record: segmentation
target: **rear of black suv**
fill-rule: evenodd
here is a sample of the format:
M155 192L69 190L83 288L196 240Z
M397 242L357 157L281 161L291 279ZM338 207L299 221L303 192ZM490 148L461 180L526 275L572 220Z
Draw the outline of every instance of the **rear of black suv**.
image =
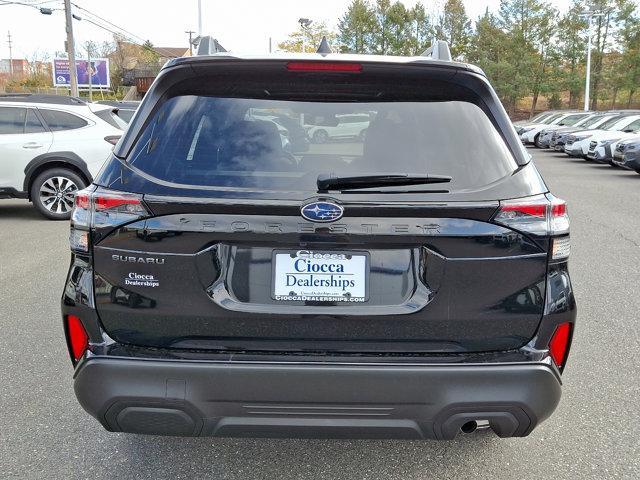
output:
M163 69L113 155L91 187L77 195L71 230L72 261L62 301L65 331L75 371L75 391L82 406L108 430L148 434L237 436L388 437L449 439L487 424L501 437L525 436L555 410L560 398L561 378L572 338L576 308L568 272L569 226L565 203L551 195L514 132L502 106L482 73L468 65L417 58L306 56L298 58L248 58L218 55L174 60ZM285 117L310 132L322 128L332 133L326 143L288 142L286 128L271 119ZM337 132L349 117L357 118L359 133Z

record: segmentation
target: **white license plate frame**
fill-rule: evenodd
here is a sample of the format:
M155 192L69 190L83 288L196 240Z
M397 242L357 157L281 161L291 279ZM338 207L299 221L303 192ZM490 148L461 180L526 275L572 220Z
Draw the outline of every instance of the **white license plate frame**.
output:
M272 270L270 290L272 299L279 302L348 303L366 303L369 299L370 253L365 251L348 251L300 249L298 250L274 250L272 254ZM299 279L317 280L336 281L355 280L356 287L342 287L287 286L286 278L281 275L294 275ZM335 265L342 264L344 269L344 273L316 272L302 272L292 271L293 263L297 259L305 259L319 265L331 263ZM302 257L302 255L309 254L322 256L329 255L328 259ZM278 270L283 268L290 271L284 272ZM281 285L284 278L285 285ZM341 255L345 259L339 259ZM313 294L321 292L325 294ZM292 291L296 295L291 295Z

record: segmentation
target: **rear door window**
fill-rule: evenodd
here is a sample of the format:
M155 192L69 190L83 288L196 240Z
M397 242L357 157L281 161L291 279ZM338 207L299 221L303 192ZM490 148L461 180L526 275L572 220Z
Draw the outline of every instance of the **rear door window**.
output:
M55 131L71 130L81 128L87 125L87 121L75 115L66 112L54 110L40 109L40 112L48 126L50 130Z
M7 107L0 107L0 134L20 134L24 133L26 110L25 108Z
M130 164L153 178L180 186L200 186L236 189L317 192L317 177L322 174L338 176L394 173L448 175L454 179L446 187L450 190L472 188L489 184L514 172L517 164L501 136L483 110L473 103L463 101L419 102L332 102L290 101L186 95L172 98L161 105L142 133L128 157ZM290 143L286 125L294 125L310 134L325 126L330 136L322 143ZM359 126L348 135L331 136L331 127L355 125ZM406 191L422 191L425 186L411 186Z
M47 131L33 109L28 109L25 122L25 133L39 133Z

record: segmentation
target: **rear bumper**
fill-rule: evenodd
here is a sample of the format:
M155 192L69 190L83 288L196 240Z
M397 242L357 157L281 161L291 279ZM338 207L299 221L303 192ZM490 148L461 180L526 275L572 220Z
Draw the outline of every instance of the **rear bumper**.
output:
M473 365L432 365L223 362L90 357L79 364L75 378L75 392L84 409L99 420L107 430L136 433L193 436L314 437L453 439L464 423L486 419L494 431L502 437L525 436L552 413L560 400L561 384L556 371L545 363Z

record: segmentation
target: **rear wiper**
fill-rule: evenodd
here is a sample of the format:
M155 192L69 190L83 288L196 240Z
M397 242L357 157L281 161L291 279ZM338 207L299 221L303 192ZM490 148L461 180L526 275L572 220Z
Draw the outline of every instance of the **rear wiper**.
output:
M317 185L319 192L323 192L331 190L349 190L391 186L400 186L449 183L453 177L441 175L422 175L400 174L381 174L338 177L324 174L320 174L317 179Z

